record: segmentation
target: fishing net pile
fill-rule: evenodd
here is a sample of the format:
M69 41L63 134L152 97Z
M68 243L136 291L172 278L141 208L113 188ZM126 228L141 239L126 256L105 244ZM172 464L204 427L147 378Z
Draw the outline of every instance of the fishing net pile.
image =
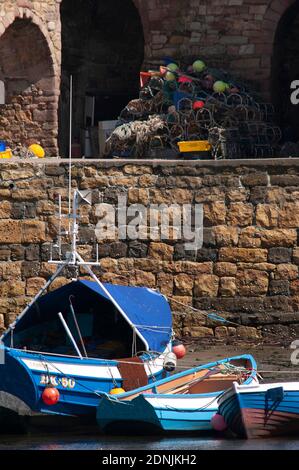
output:
M174 63L169 63L165 66L161 66L159 71L141 72L141 86L139 98L131 101L121 113L117 126L107 141L105 156L141 157L152 156L157 154L174 156L178 154L178 141L207 140L212 144L212 158L258 158L273 157L279 153L279 144L282 136L280 128L275 124L275 113L273 105L265 102L246 84L234 78L226 71L209 68L200 59L191 66L179 66Z

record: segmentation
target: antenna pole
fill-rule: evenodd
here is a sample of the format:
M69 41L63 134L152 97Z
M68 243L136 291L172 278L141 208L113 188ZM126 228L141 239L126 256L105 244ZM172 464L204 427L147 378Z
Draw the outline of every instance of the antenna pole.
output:
M71 75L70 78L70 110L69 137L69 216L71 215L71 211L72 187L72 128L73 108L73 75ZM70 229L70 223L69 225L69 231Z

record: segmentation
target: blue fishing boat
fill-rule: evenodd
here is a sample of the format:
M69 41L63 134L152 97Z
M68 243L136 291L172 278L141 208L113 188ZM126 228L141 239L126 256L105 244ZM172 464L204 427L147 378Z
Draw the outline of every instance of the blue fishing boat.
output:
M299 435L299 382L289 382L287 383L255 384L241 385L236 383L219 398L219 412L223 417L231 431L238 436L244 438L264 438L266 437Z
M78 226L76 222L78 201L82 194L76 191L74 199L74 209L72 219L72 249L63 261L49 261L57 265L56 272L0 339L2 362L0 359L0 419L13 414L31 415L37 413L66 416L95 416L100 392L109 392L114 389L132 390L167 376L166 369L171 370L175 365L172 349L172 316L168 301L163 295L151 289L140 287L118 286L101 282L90 267L99 263L86 263L78 253L76 249ZM78 277L73 281L53 291L49 291L49 287L65 267L85 268L92 280L85 280Z
M256 363L251 355L242 355L222 360L197 367L171 376L148 386L114 397L105 394L101 399L97 411L97 421L101 430L105 432L139 432L151 430L156 431L175 431L179 432L194 431L212 431L211 420L218 410L217 398L236 381L240 383L249 384L257 380Z

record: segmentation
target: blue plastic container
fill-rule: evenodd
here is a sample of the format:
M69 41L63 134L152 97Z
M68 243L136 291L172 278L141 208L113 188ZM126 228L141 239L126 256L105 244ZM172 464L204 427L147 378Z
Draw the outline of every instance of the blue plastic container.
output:
M2 152L6 151L7 146L6 145L5 141L1 141L0 139L0 152Z

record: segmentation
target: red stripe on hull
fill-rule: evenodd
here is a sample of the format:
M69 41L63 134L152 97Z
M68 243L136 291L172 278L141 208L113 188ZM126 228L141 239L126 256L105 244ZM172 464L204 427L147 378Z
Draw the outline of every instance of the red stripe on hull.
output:
M248 438L255 438L264 437L281 436L295 434L299 435L299 414L275 411L268 411L257 409L244 408L242 411L242 418L246 433Z

